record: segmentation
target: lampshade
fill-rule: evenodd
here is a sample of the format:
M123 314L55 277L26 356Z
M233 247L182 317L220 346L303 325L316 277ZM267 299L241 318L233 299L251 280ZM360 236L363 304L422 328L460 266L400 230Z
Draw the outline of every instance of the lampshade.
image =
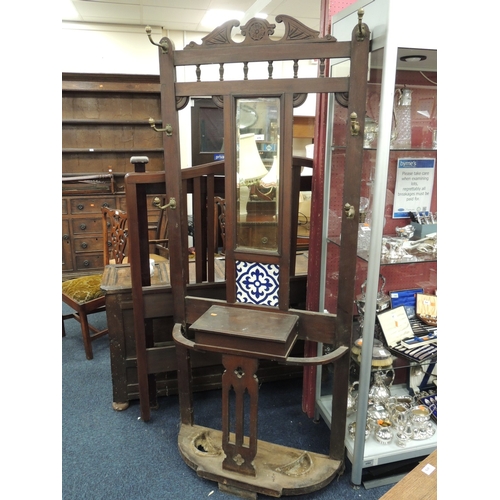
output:
M238 185L250 185L254 184L268 174L268 172L260 156L255 139L255 134L251 133L239 135L239 154L238 177Z
M279 162L277 156L274 156L272 166L270 170L267 175L262 178L260 182L260 186L267 188L271 187L275 187L278 185L279 173Z

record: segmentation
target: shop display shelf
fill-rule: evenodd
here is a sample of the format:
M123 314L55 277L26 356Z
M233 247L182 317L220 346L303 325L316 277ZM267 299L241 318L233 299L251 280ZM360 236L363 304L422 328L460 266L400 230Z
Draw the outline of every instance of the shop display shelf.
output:
M405 448L398 446L395 439L390 443L385 445L378 443L372 432L365 442L364 453L362 465L365 468L428 455L437 448L437 424L432 420L432 424L435 430L434 435L424 440L409 440ZM317 402L317 408L321 416L328 425L330 425L331 419L332 398L331 395L320 396ZM345 445L346 445L347 455L352 464L354 460L354 440L348 436L348 427L350 423L356 420L356 412L347 418ZM401 395L406 395L409 393L403 385L391 386L391 394L396 396Z

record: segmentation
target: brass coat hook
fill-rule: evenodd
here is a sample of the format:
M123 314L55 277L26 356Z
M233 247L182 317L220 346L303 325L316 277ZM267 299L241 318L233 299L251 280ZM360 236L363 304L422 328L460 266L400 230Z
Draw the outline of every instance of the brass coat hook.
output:
M164 54L168 53L168 44L166 40L162 43L162 39L159 44L154 42L152 39L151 35L152 31L150 26L146 26L145 30L149 39L152 44L160 48Z
M157 132L165 132L167 136L172 136L173 129L171 125L169 124L167 124L165 128L160 128L162 129L157 128L155 124L155 120L154 119L150 117L149 120L148 120L151 127L152 128Z
M152 205L157 208L161 210L165 210L167 208L176 209L176 201L174 197L171 197L169 203L165 205L161 206L161 202L159 197L155 197L153 200Z
M354 206L353 206L348 203L347 202L344 206L344 210L345 214L348 219L353 219L355 215L355 210Z
M364 9L359 9L358 12L358 31L357 38L356 36L357 41L363 41L365 37L366 33L365 28L362 22L362 21L364 14Z
M357 119L357 114L353 111L350 116L350 126L351 136L355 136L359 135L360 127L359 123Z

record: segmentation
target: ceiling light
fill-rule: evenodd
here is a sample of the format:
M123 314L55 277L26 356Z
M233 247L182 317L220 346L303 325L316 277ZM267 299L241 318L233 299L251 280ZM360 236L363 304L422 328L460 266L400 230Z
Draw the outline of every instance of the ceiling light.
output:
M419 62L423 61L427 59L427 56L423 55L408 55L400 57L400 60L404 62Z

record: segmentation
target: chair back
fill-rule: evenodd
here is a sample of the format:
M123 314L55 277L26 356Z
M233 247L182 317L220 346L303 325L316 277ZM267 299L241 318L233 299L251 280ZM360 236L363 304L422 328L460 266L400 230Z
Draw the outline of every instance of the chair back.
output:
M118 209L114 209L106 207L101 207L103 218L104 263L106 265L111 264L122 264L126 256L126 250L128 239L127 216L126 212Z

